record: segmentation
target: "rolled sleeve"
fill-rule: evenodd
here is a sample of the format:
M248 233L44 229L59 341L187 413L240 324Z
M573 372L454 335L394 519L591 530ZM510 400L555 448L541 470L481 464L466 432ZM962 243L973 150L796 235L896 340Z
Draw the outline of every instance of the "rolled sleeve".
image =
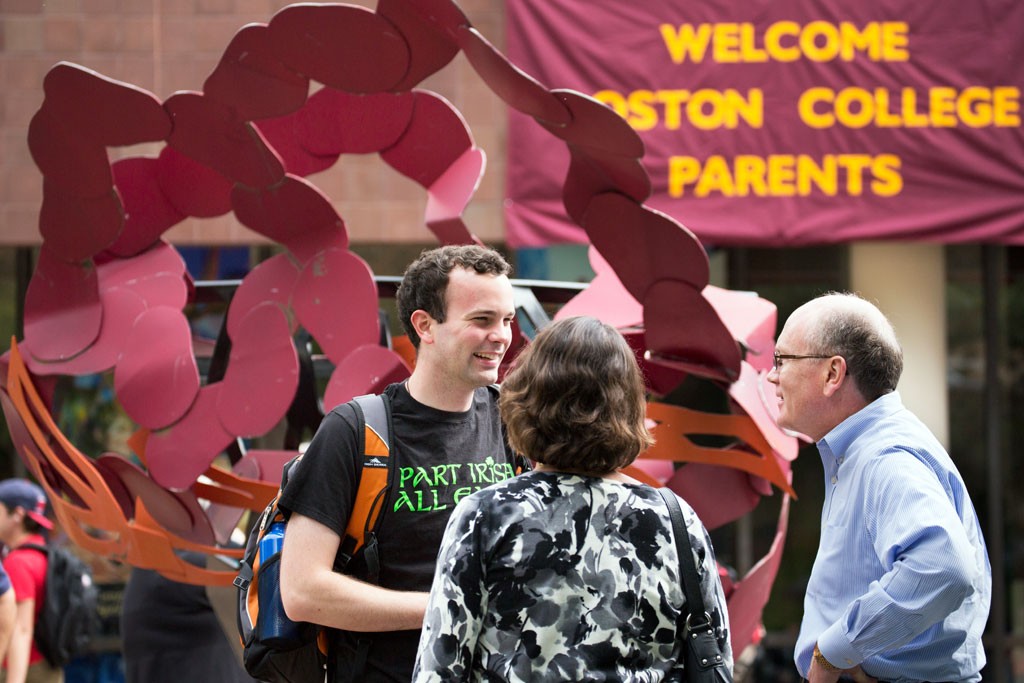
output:
M823 656L833 665L844 669L853 668L863 662L864 658L847 638L841 624L833 624L818 637L817 645Z

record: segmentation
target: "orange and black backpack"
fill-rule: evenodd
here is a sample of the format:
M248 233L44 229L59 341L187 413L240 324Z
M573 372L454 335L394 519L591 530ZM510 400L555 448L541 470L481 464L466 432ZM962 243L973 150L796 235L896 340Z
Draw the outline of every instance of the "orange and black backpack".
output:
M268 683L300 683L323 680L326 666L326 634L324 628L315 624L291 622L285 615L281 600L279 580L280 552L286 520L277 504L291 472L301 465L301 455L288 462L283 469L280 491L262 513L250 532L238 575L233 583L237 587L238 629L244 650L243 663L250 676ZM351 558L361 551L364 555L371 582L376 583L379 575L379 560L375 533L386 493L392 481L394 468L390 445L391 415L389 399L381 394L355 397L350 403L364 428L359 433L362 464L355 500L335 567L335 571L343 571Z

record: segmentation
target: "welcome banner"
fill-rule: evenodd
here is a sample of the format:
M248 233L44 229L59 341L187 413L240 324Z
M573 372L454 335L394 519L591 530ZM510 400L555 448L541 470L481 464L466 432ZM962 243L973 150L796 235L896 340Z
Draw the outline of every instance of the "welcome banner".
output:
M1024 138L1021 127L1021 90L1024 85L1024 4L1018 0L933 0L927 3L890 0L756 0L751 2L582 0L507 0L507 54L514 63L548 87L574 89L606 103L628 121L646 143L644 162L654 190L646 205L679 219L708 245L790 246L874 239L1024 243ZM532 119L512 111L509 132L507 239L514 248L586 241L584 233L566 217L560 194L569 161L568 150Z

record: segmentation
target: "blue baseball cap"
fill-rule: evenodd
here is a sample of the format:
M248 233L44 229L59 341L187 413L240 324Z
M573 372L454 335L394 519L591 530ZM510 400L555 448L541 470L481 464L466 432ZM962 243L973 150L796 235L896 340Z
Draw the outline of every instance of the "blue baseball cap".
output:
M9 510L19 506L24 509L27 516L46 529L53 529L53 522L45 516L47 501L45 493L41 487L25 479L12 478L0 481L0 500Z

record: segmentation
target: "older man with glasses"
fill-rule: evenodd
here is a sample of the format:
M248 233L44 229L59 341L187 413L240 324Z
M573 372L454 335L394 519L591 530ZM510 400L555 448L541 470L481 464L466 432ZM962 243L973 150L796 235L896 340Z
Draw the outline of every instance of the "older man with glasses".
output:
M981 640L991 602L991 567L979 522L962 477L946 451L922 422L903 406L896 387L903 369L903 354L892 325L874 305L853 294L828 294L804 304L789 317L779 338L769 381L776 386L780 426L815 440L823 463L826 487L819 547L807 588L802 623L795 650L796 667L809 683L834 683L840 680L900 683L979 681L986 660Z

